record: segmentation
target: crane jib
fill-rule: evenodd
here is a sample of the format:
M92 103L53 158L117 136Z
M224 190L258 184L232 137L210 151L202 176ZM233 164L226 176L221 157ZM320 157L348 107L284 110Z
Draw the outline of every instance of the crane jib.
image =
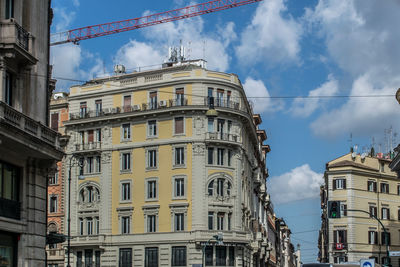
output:
M137 29L163 23L179 20L201 15L249 4L259 2L264 0L214 0L173 10L172 10L136 18L113 22L88 26L58 33L51 34L50 45L55 45L72 42L73 43L78 43L79 41L93 38Z

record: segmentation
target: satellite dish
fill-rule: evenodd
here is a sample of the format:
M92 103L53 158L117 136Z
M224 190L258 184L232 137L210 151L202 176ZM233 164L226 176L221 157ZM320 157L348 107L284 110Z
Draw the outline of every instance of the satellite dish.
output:
M366 153L365 152L361 154L361 159L364 160L366 156Z
M352 158L355 159L357 154L355 153L357 152L353 152L352 154Z

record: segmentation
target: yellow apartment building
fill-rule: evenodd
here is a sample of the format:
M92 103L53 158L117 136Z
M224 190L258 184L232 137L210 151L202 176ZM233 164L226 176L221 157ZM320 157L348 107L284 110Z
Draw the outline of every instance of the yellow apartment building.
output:
M95 79L84 84L70 88L69 102L70 120L65 122L66 132L70 137L67 152L66 168L72 170L71 203L71 261L74 266L151 266L200 266L203 260L207 266L250 266L254 260L252 255L261 248L251 246L253 236L251 229L258 209L263 210L266 194L266 157L269 147L262 144L266 137L265 132L258 129L253 119L253 114L237 75L206 70L200 61L166 66L158 70L131 73L117 72L114 76ZM220 232L223 237L223 244L217 242L215 237ZM255 192L260 192L258 196L254 197Z
M390 170L389 165L391 160L386 158L380 153L376 156L363 154L349 153L327 163L325 174L325 185L321 187L322 224L319 237L320 261L334 263L347 262L355 262L361 259L374 258L376 263L387 264L386 249L386 239L383 230L378 221L368 214L358 211L349 210L360 210L368 212L374 215L380 220L387 230L389 249L393 251L400 251L400 181L395 173ZM340 201L341 218L328 218L328 201ZM394 257L390 259L392 266L399 266L399 257Z

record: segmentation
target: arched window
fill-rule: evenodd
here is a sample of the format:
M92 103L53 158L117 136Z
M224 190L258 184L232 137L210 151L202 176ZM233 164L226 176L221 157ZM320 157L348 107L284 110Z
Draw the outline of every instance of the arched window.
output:
M225 179L223 178L218 178L217 181L217 196L222 196L223 198L224 194L224 183Z
M100 201L100 192L98 188L94 186L90 185L86 186L80 190L79 195L80 202L85 203L92 203Z
M229 196L227 197L231 196L232 189L232 185L230 181L228 179L224 178L217 178L215 179L210 181L208 185L208 195L211 196L215 196L213 195L220 197ZM214 188L214 184L216 184L216 187L214 191Z
M231 184L228 180L227 185L227 196L230 196L231 194Z

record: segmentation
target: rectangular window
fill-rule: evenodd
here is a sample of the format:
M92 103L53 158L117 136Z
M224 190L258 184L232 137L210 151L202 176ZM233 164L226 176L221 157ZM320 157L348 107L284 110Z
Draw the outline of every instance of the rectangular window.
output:
M186 247L172 247L172 253L171 262L171 266L187 266L186 259Z
M214 131L214 118L208 118L208 132L213 133Z
M184 165L185 163L184 151L184 147L175 147L175 165Z
M153 137L157 136L157 121L155 120L150 120L152 121L148 121L148 135L149 137Z
M218 119L217 122L217 130L219 137L219 139L224 140L224 128L225 120L221 119Z
M391 245L390 234L390 232L381 232L381 245Z
M79 234L82 235L84 234L84 222L83 218L79 218Z
M79 174L80 176L84 175L84 158L82 157L80 158L79 159L79 165L78 163L79 167Z
M10 106L12 106L13 102L13 76L10 72L6 71L5 78L5 103L9 105ZM7 0L10 1L12 0Z
M94 171L94 161L93 157L87 157L86 161L87 167L87 173L93 173Z
M85 252L85 267L88 266L92 266L93 256L93 251L90 249L86 249Z
M212 165L213 163L214 165L214 158L213 160L214 152L214 148L210 147L208 149L208 164Z
M131 153L122 153L122 166L121 166L123 171L126 170L130 170L131 168Z
M335 245L336 243L347 244L347 230L335 230L334 232L333 230L334 240Z
M156 168L157 166L157 150L153 149L155 150L148 150L147 153L148 158L147 165L148 168Z
M231 225L232 215L230 212L228 215L228 226L227 224L228 229L226 230L231 231Z
M209 107L210 108L214 108L214 101L213 92L213 88L208 88L207 103Z
M217 165L224 165L224 155L225 149L219 148L217 150Z
M389 193L389 184L387 183L382 183L380 184L381 188L381 193Z
M6 0L5 17L7 19L13 18L14 16L14 0Z
M79 140L80 144L85 144L85 132L84 131L80 131L79 134Z
M156 199L157 197L157 181L153 180L151 180L147 182L147 198L150 199Z
M96 116L100 116L102 113L102 100L95 100L95 104Z
M94 141L94 130L88 130L88 143L93 143Z
M96 167L95 165L96 169L96 172L99 173L101 172L101 156L96 156Z
M224 106L223 103L224 94L224 90L220 89L217 89L217 106L221 107Z
M92 235L93 233L93 220L92 218L88 218L86 219L87 229L87 235Z
M368 234L369 244L378 244L378 233L375 231L369 231Z
M377 214L377 207L375 206L369 206L370 217L374 217L375 216L376 218Z
M340 209L341 217L343 217L347 216L347 204L340 204Z
M59 174L57 169L56 172L55 171L54 175L50 176L49 179L49 185L54 185L58 184L58 176Z
M58 200L57 196L51 196L50 199L49 208L49 212L52 213L56 213L57 211L57 204Z
M82 261L83 255L82 251L78 251L77 254L77 267L82 267Z
M158 267L158 248L145 248L145 266L148 267Z
M174 134L184 134L184 117L177 117L174 119L175 123L175 129L174 127L175 131Z
M226 247L224 246L216 246L216 265L219 266L226 266Z
M132 249L130 248L121 248L119 251L119 267L132 267Z
M340 178L342 179L334 179L333 182L334 190L339 189L346 189L346 179Z
M122 217L121 218L121 233L124 234L129 234L130 232L130 216L124 216Z
M127 124L123 124L122 127L122 138L120 139L125 140L130 140L131 138L131 126L128 122Z
M232 150L229 149L228 152L228 163L227 161L228 166L231 166L232 162Z
M377 185L376 181L368 181L368 186L367 190L371 192L376 192L377 190Z
M102 139L101 138L101 129L96 129L96 141L100 143Z
M147 215L147 232L156 232L156 215Z
M96 229L94 230L97 232L94 232L98 235L100 231L100 222L99 217L95 217L95 225Z
M229 266L235 266L235 247L229 247Z
M184 231L184 213L175 213L175 231Z
M184 96L184 88L177 88L175 92L176 94L176 104L177 106L181 106L185 105Z
M217 230L224 230L224 223L225 213L219 212L217 216Z
M213 247L211 246L207 246L205 249L205 265L207 266L211 266L215 265L213 263Z
M87 112L87 102L80 102L80 117L83 118L86 116Z
M391 220L390 219L390 212L389 208L382 208L381 211L381 219Z
M226 104L227 107L231 107L230 103L231 105L231 91L227 91L227 95L226 102L227 106Z
M155 91L153 91L149 93L149 97L150 101L149 106L150 109L157 109L158 105L157 100L157 92Z
M100 267L100 258L101 252L99 251L95 251L95 267Z
M124 99L123 108L124 112L128 112L131 111L131 97L130 95L126 95L125 97L124 95L123 101Z
M175 178L174 182L175 196L176 197L184 197L185 195L185 191L184 178Z
M214 214L214 212L208 212L208 228L209 230L213 230Z
M123 182L121 185L121 200L124 201L130 201L131 199L131 193L130 184L131 186L130 182Z
M58 131L59 118L59 114L57 113L52 113L51 116L51 129L55 131Z

